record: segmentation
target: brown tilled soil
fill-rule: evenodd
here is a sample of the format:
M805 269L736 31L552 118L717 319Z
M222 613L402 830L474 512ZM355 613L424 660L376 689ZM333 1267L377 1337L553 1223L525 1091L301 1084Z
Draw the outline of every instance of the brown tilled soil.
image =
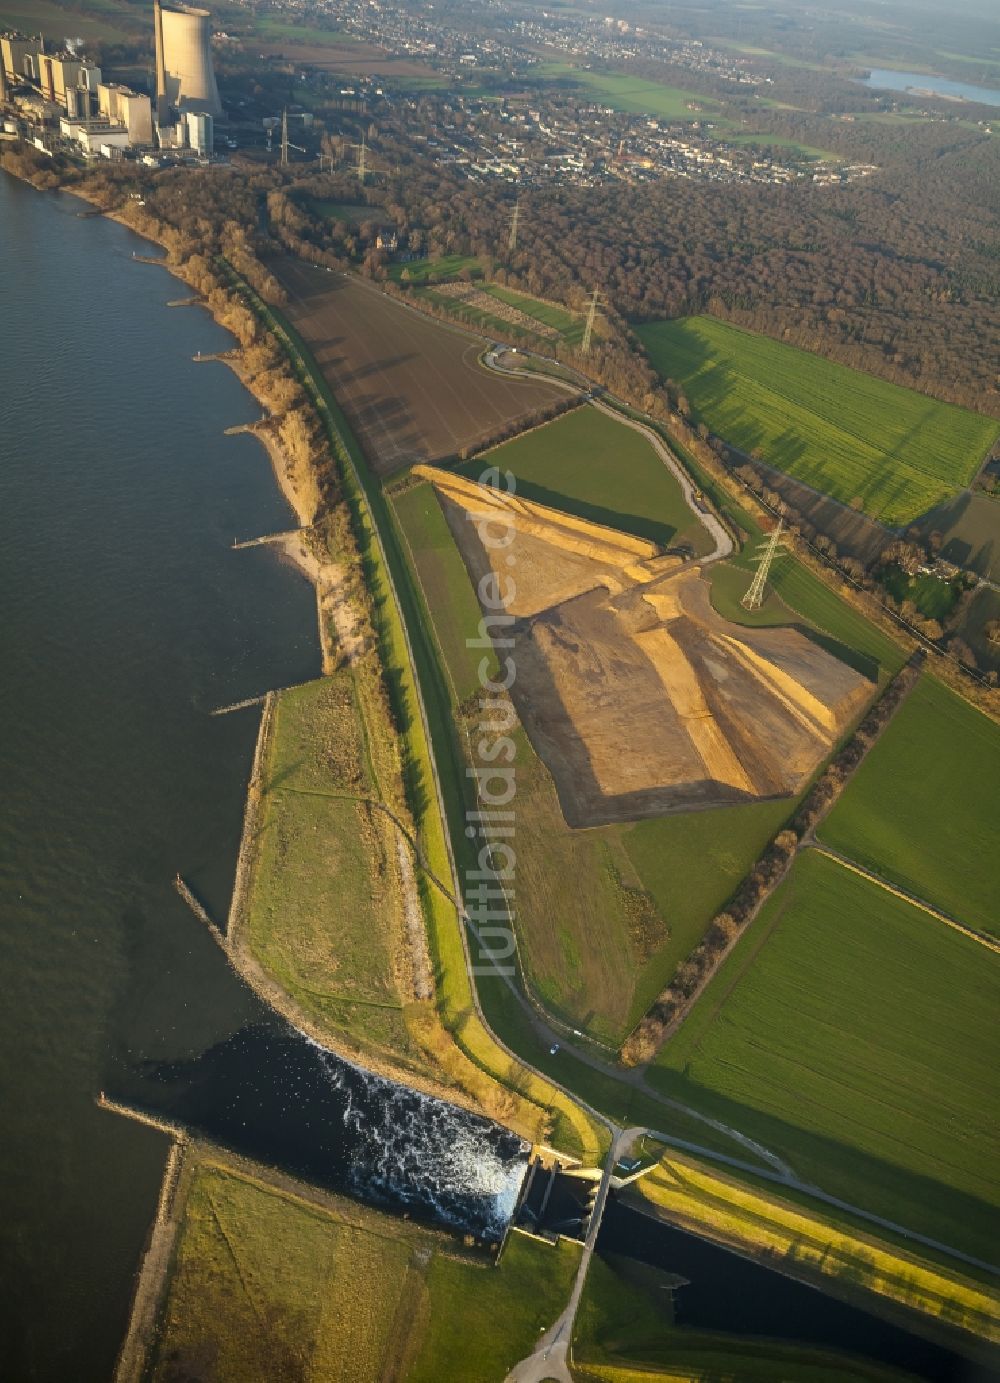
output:
M650 545L515 498L497 495L449 473L429 470L450 525L475 582L492 569L502 582L515 623L513 702L533 744L553 776L567 823L588 826L792 794L804 784L872 693L872 685L797 628L753 628L728 622L711 607L708 585L696 567L680 568ZM495 540L504 523L512 525L513 541L503 548L486 546L479 531ZM469 521L472 513L492 516L489 527Z
M289 294L288 314L320 364L374 468L383 475L413 461L439 461L488 438L509 421L526 419L564 394L549 384L502 378L477 363L483 343L407 308L349 276L286 260L275 271Z

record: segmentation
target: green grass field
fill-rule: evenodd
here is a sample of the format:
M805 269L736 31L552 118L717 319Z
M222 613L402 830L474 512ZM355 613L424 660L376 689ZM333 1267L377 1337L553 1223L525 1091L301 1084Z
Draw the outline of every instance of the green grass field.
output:
M906 524L969 483L999 430L996 421L908 390L765 337L701 316L641 325L636 329L656 370L684 388L695 415L719 435L747 452L760 446L765 462L846 503L858 500L869 514L890 524Z
M349 32L310 24L295 24L267 14L255 16L253 26L254 38L269 43L285 42L290 44L314 47L333 46L343 47L356 44L360 41Z
M827 844L976 929L1000 935L1000 852L996 847L996 824L1000 817L1000 726L926 674L883 734L820 829L820 838Z
M389 857L393 842L386 819L355 799L363 796L378 797L368 764L365 738L350 674L345 672L281 693L264 778L261 831L248 908L247 941L256 958L313 1020L359 1041L418 1061L406 1031L399 994L394 983L394 949L400 945L401 926L395 869Z
M418 285L427 283L432 280L443 281L457 277L462 271L467 269L475 275L481 274L481 267L477 257L452 254L433 259L429 258L394 264L389 267L389 276L397 282L405 281Z
M210 1378L239 1383L306 1378L378 1383L389 1377L414 1383L459 1379L464 1383L497 1383L518 1359L529 1353L541 1326L556 1317L568 1295L580 1248L567 1242L555 1249L515 1235L497 1269L483 1256L464 1255L452 1238L351 1201L330 1197L316 1205L255 1178L252 1173L205 1161L193 1172L152 1375L157 1383L171 1383L180 1378Z
M789 1160L797 1175L854 1204L989 1260L998 1234L996 1183L991 1173L991 1141L1000 1105L993 1076L997 1057L995 1016L1000 994L999 957L813 850L799 857L789 876L736 946L677 1034L661 1051L649 1075L656 1087L717 1113Z
M470 649L466 641L476 636L481 614L476 594L433 488L429 482L424 482L394 498L392 503L428 607L432 613L444 663L457 704L463 702L480 688L479 664L486 655L490 671L497 665L492 650Z
M458 468L462 474L477 480L487 465L510 470L517 478L517 492L524 497L668 546L683 540L691 543L698 554L711 548L711 538L686 503L677 482L643 435L587 404L490 451Z
M897 566L887 568L881 578L882 585L893 598L899 601L912 600L919 613L928 618L943 621L954 606L959 594L959 585L941 580L932 575L910 576Z
M550 82L560 80L583 89L590 98L620 112L651 115L672 120L695 121L719 111L719 102L697 92L673 87L652 81L617 73L592 71L565 63L553 62L541 64L534 70L534 74Z
M351 204L339 203L331 200L311 199L310 206L317 215L332 221L342 221L352 226L357 226L367 219L377 222L381 219L381 209L377 207L373 208L365 204Z

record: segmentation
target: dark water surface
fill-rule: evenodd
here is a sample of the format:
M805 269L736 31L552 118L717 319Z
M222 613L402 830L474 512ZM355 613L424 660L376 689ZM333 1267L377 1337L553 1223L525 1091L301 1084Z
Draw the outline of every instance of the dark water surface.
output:
M934 1383L989 1383L997 1378L997 1354L984 1346L979 1363L967 1359L860 1308L827 1295L786 1275L653 1219L613 1199L606 1209L597 1244L599 1252L622 1254L688 1279L674 1294L676 1325L699 1331L795 1342L864 1357Z
M166 1151L164 1137L95 1108L99 1090L171 1113L233 1144L325 1181L478 1225L503 1212L522 1156L516 1142L482 1122L352 1072L274 1019L225 966L222 955L170 886L179 869L220 917L227 909L257 722L253 711L212 719L208 709L319 673L314 600L305 582L263 548L232 553L231 540L283 526L289 520L262 448L249 436L225 437L223 427L255 418L256 405L224 365L193 363L194 353L225 349L230 338L199 309L166 309L185 288L164 271L131 260L150 246L104 218L80 218L77 199L33 190L0 173L0 974L3 986L0 1033L0 1379L107 1380L126 1320L133 1273L153 1213Z

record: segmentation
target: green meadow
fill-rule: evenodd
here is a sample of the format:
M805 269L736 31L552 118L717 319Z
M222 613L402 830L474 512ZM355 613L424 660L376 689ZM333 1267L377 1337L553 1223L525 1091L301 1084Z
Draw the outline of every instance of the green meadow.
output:
M152 1371L155 1383L207 1377L238 1383L309 1378L374 1383L390 1378L426 1383L459 1378L465 1383L495 1383L532 1348L541 1327L551 1322L566 1302L579 1256L579 1245L564 1241L557 1248L514 1234L497 1268L485 1255L465 1253L452 1237L332 1195L314 1203L297 1194L293 1186L279 1188L256 1178L251 1170L218 1164L205 1159L193 1172Z
M1000 851L997 847L997 823L1000 819L1000 726L939 682L926 674L883 733L820 830L820 840L976 929L1000 935Z
M486 466L497 466L514 474L520 496L667 546L686 539L699 554L712 547L709 534L687 505L677 482L643 435L588 404L518 437L459 467L461 474L477 480Z
M389 268L389 276L397 282L409 282L417 285L426 284L431 281L444 281L455 278L464 270L468 270L475 275L481 274L481 264L475 256L453 254L393 264Z
M719 111L719 102L694 91L673 87L653 81L610 72L598 72L560 62L540 64L535 70L536 75L549 81L560 80L583 89L593 100L602 102L611 108L625 113L646 114L667 119L694 121Z
M790 874L734 948L675 1037L662 1049L649 1075L655 1087L728 1120L787 1159L797 1175L856 1205L989 1260L999 1228L991 1146L1000 1106L994 1075L997 1053L995 1017L1000 996L1000 957L813 850L799 856Z
M636 329L656 370L682 387L696 417L728 441L748 453L759 447L765 462L846 503L858 502L870 515L894 526L910 522L969 483L999 431L996 421L887 382L776 341L703 316L643 324Z
M408 1035L393 975L400 928L398 890L389 856L393 839L385 818L359 799L381 797L372 771L358 691L349 671L342 669L336 675L287 690L278 697L274 726L263 771L260 829L249 897L246 940L255 957L314 1022L422 1066L426 1064Z

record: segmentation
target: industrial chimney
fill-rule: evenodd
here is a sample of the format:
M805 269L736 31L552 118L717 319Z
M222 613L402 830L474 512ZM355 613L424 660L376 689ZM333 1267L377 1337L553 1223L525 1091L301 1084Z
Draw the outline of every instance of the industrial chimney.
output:
M209 11L184 5L162 6L159 0L153 0L159 39L157 62L157 95L159 108L161 71L166 102L182 111L192 110L221 117L222 111L212 61L210 16Z
M156 83L156 98L155 102L157 126L159 131L165 129L169 122L169 103L167 94L163 39L162 13L160 0L154 0L154 28Z

